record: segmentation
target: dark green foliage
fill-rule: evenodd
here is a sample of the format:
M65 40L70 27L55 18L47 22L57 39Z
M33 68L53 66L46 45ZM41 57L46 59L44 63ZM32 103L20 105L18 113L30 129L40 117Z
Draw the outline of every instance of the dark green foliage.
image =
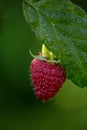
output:
M26 20L31 27L32 29L35 33L37 37L42 44L44 43L48 48L49 50L53 51L56 56L60 59L61 63L65 69L66 70L67 78L71 80L77 85L81 87L87 86L87 16L85 11L80 7L74 4L69 0L39 0L35 2L31 0L25 0L23 4L24 15L26 19Z

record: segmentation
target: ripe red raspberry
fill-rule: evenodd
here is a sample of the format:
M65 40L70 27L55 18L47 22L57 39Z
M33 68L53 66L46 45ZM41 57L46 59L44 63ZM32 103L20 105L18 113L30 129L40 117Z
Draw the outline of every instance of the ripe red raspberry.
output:
M32 82L34 86L34 90L35 94L39 99L43 100L47 100L53 97L58 92L61 87L63 83L66 79L65 72L61 66L59 65L61 64L53 64L42 60L36 59L34 59L31 64L30 68L31 74Z

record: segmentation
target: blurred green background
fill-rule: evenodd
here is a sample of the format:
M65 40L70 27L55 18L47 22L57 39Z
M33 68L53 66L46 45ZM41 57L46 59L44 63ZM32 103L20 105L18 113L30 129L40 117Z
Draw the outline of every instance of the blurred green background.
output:
M31 85L29 68L32 58L29 53L29 49L31 49L33 53L37 54L41 49L41 45L37 40L34 33L33 33L28 25L25 20L23 15L22 4L22 0L4 0L1 2L0 0L0 130L35 130L33 129L42 130L58 130L56 129L63 130L87 130L87 89L86 87L82 89L77 86L75 86L72 82L67 80L58 94L51 100L47 102L43 103L41 101L37 100L32 90L32 85ZM86 10L87 10L87 1L85 0L72 0L75 2L79 4Z

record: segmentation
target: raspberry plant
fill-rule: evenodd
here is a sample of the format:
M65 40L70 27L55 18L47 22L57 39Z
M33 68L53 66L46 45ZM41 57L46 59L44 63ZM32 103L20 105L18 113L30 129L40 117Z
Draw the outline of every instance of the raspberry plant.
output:
M36 36L42 44L44 43L50 51L52 51L60 61L61 65L65 68L67 77L69 79L78 86L83 87L87 86L87 15L85 11L80 7L76 5L69 0L24 0L23 5L23 10L25 18L27 22L31 27L34 32L35 32Z

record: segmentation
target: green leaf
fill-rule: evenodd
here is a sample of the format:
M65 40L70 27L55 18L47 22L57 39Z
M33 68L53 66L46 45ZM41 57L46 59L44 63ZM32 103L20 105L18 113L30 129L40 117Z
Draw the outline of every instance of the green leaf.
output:
M52 50L54 54L59 58L61 63L65 69L66 70L67 78L71 80L77 85L81 87L87 86L87 17L86 13L83 9L78 6L74 4L69 0L25 0L23 4L23 9L25 18L27 22L35 33L37 38L39 39L42 44L44 43L51 52Z

